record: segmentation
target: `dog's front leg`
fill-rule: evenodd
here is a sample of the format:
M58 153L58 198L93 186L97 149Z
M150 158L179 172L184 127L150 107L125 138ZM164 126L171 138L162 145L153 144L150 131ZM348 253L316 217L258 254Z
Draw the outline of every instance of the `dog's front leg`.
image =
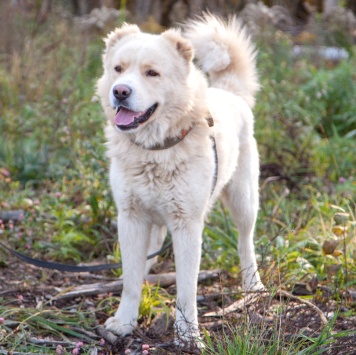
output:
M108 319L105 324L106 328L117 335L124 336L132 332L137 323L138 313L145 267L149 239L150 225L144 217L138 219L120 212L118 220L118 228L120 247L122 257L123 279L123 290L120 304L115 316Z
M197 308L196 303L197 289L197 285L201 254L201 248L203 227L203 223L196 223L187 224L187 222L180 221L177 228L172 231L173 244L175 257L176 271L177 294L176 309L176 321L175 326L176 340L179 345L191 345L200 346L199 336Z

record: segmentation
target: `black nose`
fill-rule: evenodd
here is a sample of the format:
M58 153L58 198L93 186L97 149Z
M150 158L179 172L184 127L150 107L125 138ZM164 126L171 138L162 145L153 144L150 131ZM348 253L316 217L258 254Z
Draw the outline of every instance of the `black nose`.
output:
M132 90L129 86L125 85L116 85L113 89L113 94L116 99L120 101L122 101L126 99L131 95L132 91Z

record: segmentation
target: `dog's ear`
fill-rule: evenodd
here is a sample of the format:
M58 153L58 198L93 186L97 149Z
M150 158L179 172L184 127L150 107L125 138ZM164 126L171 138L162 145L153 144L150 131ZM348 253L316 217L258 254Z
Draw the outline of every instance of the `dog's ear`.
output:
M194 53L193 47L190 41L182 37L179 31L174 29L170 29L162 33L162 36L170 41L176 48L180 55L182 55L185 60L190 61L193 59Z
M114 31L110 32L106 38L105 37L104 41L106 45L106 49L108 49L114 45L122 38L128 35L134 34L136 33L140 33L140 28L136 25L124 23L120 28L116 28Z

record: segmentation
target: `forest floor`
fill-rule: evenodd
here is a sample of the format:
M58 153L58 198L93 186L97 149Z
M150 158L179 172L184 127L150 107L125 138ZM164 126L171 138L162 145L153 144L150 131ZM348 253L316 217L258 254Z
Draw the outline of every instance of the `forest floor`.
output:
M56 349L56 353L65 353L59 349L75 349L77 342L83 342L81 353L122 354L165 354L198 353L196 349L178 349L174 344L172 309L173 301L166 308L171 310L142 320L138 330L123 340L106 333L102 326L108 316L103 303L107 299L111 299L109 307L117 308L117 301L111 301L119 294L94 292L97 294L82 297L60 298L68 291L76 287L100 283L109 283L116 279L109 274L105 275L66 273L49 270L45 271L18 261L13 257L9 257L6 267L1 267L0 282L0 297L6 308L24 312L31 309L36 311L27 314L24 321L17 321L22 317L8 317L18 320L2 319L8 330L8 338L22 327L30 343L48 348L48 354ZM324 354L356 354L356 316L343 316L355 306L355 300L341 300L337 302L333 300L328 289L320 286L315 294L309 298L310 302L321 310L321 315L302 298L277 292L253 296L253 301L249 300L250 295L241 298L242 294L236 284L236 280L231 278L226 272L222 272L217 278L201 282L198 289L198 305L200 324L209 338L224 339L235 328L245 332L251 330L252 335L246 335L250 341L255 341L254 337L258 337L260 341L267 343L278 338L280 343L288 345L302 338L306 340L305 346L314 341L321 341L320 348ZM80 330L80 323L72 324L58 320L57 325L63 325L68 332L65 337L48 334L41 329L36 333L36 326L27 327L35 315L41 315L45 320L47 312L55 314L65 312L82 314L90 319L90 325ZM224 307L239 303L236 311L220 316L206 316L210 313L219 313ZM6 348L6 336L1 342L5 347L0 347L0 354L21 354ZM172 299L176 292L174 283L165 289ZM323 314L333 325L325 332L322 316ZM142 352L142 344L148 344L149 348L148 352ZM340 332L350 332L340 336ZM240 294L239 301L235 301Z

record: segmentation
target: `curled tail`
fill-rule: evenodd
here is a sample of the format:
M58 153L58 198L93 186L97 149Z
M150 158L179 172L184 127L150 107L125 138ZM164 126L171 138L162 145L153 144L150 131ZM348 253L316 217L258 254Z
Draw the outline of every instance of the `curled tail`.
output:
M258 80L256 65L256 50L246 31L241 25L235 16L230 17L226 22L210 14L204 14L200 19L190 21L186 24L185 31L185 35L193 44L195 51L195 56L202 69L209 74L211 86L229 91L244 98L252 109L255 104L255 96L260 86Z

